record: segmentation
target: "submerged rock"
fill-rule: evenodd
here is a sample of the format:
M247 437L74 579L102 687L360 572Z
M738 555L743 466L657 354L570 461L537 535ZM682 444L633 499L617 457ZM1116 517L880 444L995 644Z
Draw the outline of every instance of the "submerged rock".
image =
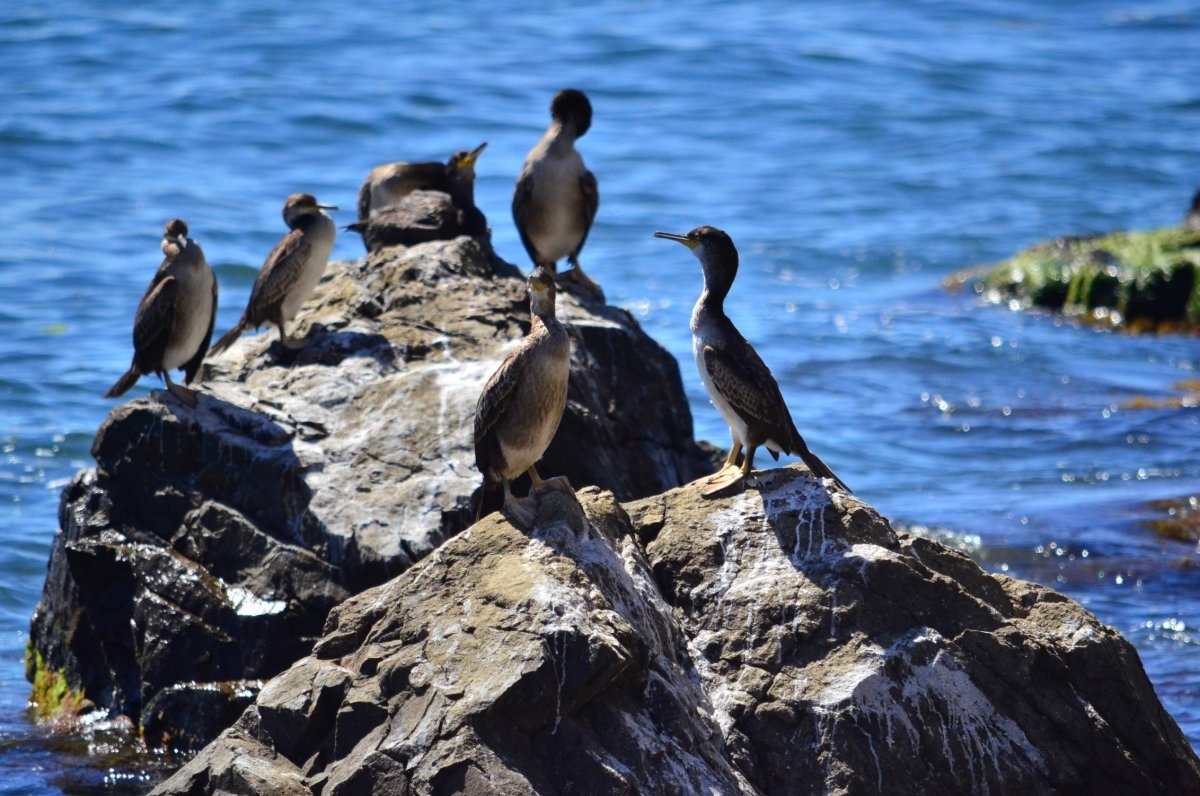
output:
M876 512L852 496L833 494L796 467L761 474L758 489L722 501L703 501L697 484L621 506L611 494L585 489L578 504L555 494L528 537L494 514L451 540L409 571L336 607L314 652L271 681L237 722L154 793L493 793L948 794L975 793L1179 793L1200 791L1200 762L1154 694L1132 646L1077 604L1043 587L986 573L964 556L934 542L896 532Z
M475 403L483 384L529 323L523 278L476 239L466 237L404 249L385 249L356 262L333 263L292 333L308 340L296 353L283 350L274 331L246 338L206 365L198 406L190 409L162 392L115 408L99 430L92 448L97 467L80 473L64 491L43 596L31 623L31 645L45 668L100 709L132 717L152 747L197 748L234 720L266 680L309 652L332 606L405 570L469 524L471 495L482 479L475 470L472 438ZM662 492L710 469L709 459L696 444L677 364L623 309L581 305L564 296L559 309L573 336L572 382L564 428L540 472L568 476L574 485L598 484L626 499Z
M1094 324L1133 331L1180 331L1194 333L1200 331L1200 280L1196 279L1200 263L1200 230L1182 226L1142 232L1115 232L1104 235L1062 238L1031 247L1008 260L987 268L963 272L951 278L950 285L970 284L990 302L1048 309Z

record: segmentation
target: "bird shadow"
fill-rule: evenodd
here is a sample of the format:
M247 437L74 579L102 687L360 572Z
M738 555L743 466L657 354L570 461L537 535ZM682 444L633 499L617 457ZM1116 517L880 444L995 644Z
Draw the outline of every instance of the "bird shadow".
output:
M340 330L334 332L323 324L317 323L312 326L302 345L297 348L288 348L278 340L272 341L265 354L274 362L283 365L309 365L336 366L349 359L356 358L369 358L388 369L397 368L396 350L383 334Z

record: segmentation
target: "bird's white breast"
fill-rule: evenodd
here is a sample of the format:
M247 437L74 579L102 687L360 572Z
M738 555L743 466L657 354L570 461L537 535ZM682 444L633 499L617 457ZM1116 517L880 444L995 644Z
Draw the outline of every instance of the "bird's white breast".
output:
M544 158L532 170L533 182L530 217L537 221L529 226L528 232L540 254L551 261L558 261L578 249L584 230L580 224L583 214L583 199L580 181L586 170L580 155L573 149L564 155Z

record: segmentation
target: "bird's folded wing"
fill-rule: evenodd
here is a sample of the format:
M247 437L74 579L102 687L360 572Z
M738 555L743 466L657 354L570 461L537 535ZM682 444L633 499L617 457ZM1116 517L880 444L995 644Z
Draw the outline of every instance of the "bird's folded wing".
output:
M281 302L298 280L311 249L311 245L299 230L292 230L277 245L268 257L256 280L251 297L251 305L258 311L254 313L256 322L264 321L268 310Z
M139 305L135 318L133 339L136 355L140 361L160 362L165 351L175 319L176 305L178 298L178 283L174 277L167 276L157 281L146 294Z
M485 385L478 400L475 419L474 436L477 444L499 421L509 406L521 377L520 359L524 349L518 349L510 354L499 368L494 372Z
M705 346L703 351L704 363L716 389L743 419L774 428L779 422L782 400L778 386L769 370L751 347L747 346L743 356L736 358L711 346Z
M582 250L597 212L599 203L598 183L593 173L588 170L580 178L580 187L583 199L582 208L584 228L583 235L576 249L576 253Z

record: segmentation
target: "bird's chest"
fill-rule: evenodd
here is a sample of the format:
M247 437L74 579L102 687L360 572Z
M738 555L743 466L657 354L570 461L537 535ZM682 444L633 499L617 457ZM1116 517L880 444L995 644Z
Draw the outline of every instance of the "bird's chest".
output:
M705 342L705 336L701 330L693 330L693 352L698 373L713 406L717 409L732 431L741 440L746 440L747 424L734 409L732 405L717 384L707 366L704 354Z
M522 420L506 424L498 436L503 453L510 470L506 477L515 477L532 466L550 444L560 424L566 401L569 370L569 343L563 334L564 340L547 340L547 347L552 349L553 356L538 357L523 377L514 397L513 411L519 413Z
M580 181L584 171L583 163L576 152L567 157L545 159L534 172L530 233L539 251L547 258L555 261L574 252L584 233L584 201Z
M295 317L300 308L313 292L323 273L331 253L334 237L332 233L326 235L314 236L312 247L298 274L296 284L289 292L283 303L282 309L285 320L290 320Z
M175 369L190 361L203 343L208 332L214 310L213 291L213 273L206 267L184 269L173 275L178 280L180 298L175 307L173 330L163 356L163 369Z

